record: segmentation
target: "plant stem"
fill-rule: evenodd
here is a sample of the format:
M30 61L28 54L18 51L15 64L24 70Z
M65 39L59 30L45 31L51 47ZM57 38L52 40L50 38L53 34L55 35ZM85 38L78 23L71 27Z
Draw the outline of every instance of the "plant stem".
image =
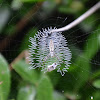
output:
M61 28L52 30L49 32L59 32L66 31L72 28L83 21L84 20L92 14L97 10L100 8L100 1L96 4L86 12L78 18L69 24Z

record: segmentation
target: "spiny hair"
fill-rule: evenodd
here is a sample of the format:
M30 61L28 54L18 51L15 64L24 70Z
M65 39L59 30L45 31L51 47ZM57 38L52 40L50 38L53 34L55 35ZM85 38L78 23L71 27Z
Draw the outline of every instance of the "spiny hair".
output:
M31 45L29 45L29 59L30 69L34 69L38 67L40 68L41 66L42 70L42 71L46 72L48 67L46 66L50 65L50 61L52 66L53 62L54 63L57 63L57 68L56 66L57 72L60 72L62 76L63 76L69 67L71 58L71 52L67 45L67 41L63 35L62 36L61 32L56 32L50 33L51 29L52 30L52 27L49 28L45 29L42 29L42 31L38 31L37 34L34 35L34 37L30 37L29 39L29 43L30 41ZM55 61L54 59L54 62L53 61L52 57L49 57L50 51L50 42L52 39L54 46L54 56L53 58L56 58L56 62ZM62 65L62 63L64 67L63 68L61 67ZM57 29L55 28L53 28L53 29Z

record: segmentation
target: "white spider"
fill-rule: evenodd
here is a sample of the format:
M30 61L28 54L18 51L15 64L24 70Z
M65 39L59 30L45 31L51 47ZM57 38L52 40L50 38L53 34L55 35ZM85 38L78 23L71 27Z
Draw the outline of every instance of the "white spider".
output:
M49 43L49 48L50 52L44 59L45 62L50 56L51 58L56 57L59 61L59 57L55 54L54 49L54 43L52 39L51 39Z
M56 57L59 61L59 57L55 54L54 49L54 43L52 39L50 39L49 46L49 50L50 52L44 59L45 62L50 56L51 58ZM47 71L49 71L49 72L54 70L56 68L57 64L56 62L51 65L48 65L47 67Z
M69 48L67 46L67 41L65 37L60 33L62 32L57 32L51 33L49 32L53 29L51 28L47 28L49 29L43 29L43 32L41 31L36 32L39 33L35 35L33 39L32 36L29 40L29 43L30 41L31 45L29 45L29 58L30 64L33 69L40 67L42 67L41 71L47 72L47 71L49 72L55 70L53 69L57 69L57 72L60 72L62 76L64 75L68 68L70 63L71 57L71 52ZM64 64L64 66L61 65ZM60 68L61 67L63 68Z
M54 44L52 39L51 39L49 44L50 56L53 57L54 57Z

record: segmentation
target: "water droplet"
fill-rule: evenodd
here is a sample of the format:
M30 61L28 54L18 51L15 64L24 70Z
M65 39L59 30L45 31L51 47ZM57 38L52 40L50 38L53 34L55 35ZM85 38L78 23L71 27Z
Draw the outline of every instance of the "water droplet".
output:
M91 96L91 99L93 100L93 96Z

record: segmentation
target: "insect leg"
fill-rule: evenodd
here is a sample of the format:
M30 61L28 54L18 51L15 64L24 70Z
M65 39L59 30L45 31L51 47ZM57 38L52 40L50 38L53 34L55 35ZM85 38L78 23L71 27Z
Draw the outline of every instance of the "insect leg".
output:
M43 59L44 61L44 62L50 57L50 53Z
M54 56L60 61L62 60L54 53ZM61 62L64 63L64 61Z

